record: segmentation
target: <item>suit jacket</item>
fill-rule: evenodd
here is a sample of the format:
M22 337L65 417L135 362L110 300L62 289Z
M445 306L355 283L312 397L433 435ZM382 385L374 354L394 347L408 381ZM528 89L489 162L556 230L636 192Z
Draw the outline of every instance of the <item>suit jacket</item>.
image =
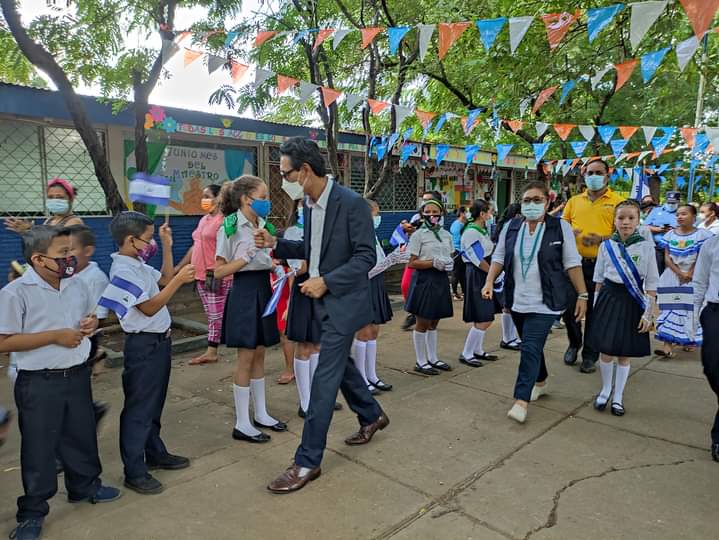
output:
M372 321L372 312L369 294L369 284L368 273L376 264L375 234L369 206L361 196L333 181L325 216L319 270L329 291L318 301L323 302L336 329L344 335L352 334ZM310 260L312 212L308 205L304 205L304 241L278 239L274 253L276 258Z

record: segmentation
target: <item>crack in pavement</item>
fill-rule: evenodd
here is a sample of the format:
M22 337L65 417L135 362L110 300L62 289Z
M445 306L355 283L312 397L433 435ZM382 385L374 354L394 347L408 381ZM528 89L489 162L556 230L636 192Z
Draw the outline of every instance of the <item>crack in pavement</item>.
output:
M624 467L611 467L603 472L585 476L577 479L572 480L555 492L553 499L553 506L544 524L532 529L524 536L523 540L528 540L535 534L540 531L554 527L557 523L558 519L558 509L561 497L564 492L584 481L602 478L610 474L617 472L623 472L648 468L676 466L688 463L695 462L694 458L685 460L680 460L667 463L656 463L642 464Z

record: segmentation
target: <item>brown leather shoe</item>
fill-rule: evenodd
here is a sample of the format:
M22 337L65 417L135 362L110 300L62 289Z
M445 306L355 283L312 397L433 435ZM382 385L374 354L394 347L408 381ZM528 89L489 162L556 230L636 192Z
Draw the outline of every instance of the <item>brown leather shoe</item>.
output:
M345 442L348 445L361 445L369 443L377 431L385 429L389 425L390 421L386 414L382 413L375 422L365 426L362 426L359 431L346 439Z
M292 464L286 471L271 482L267 487L269 491L280 494L289 493L302 489L305 485L319 477L321 474L321 468L319 467L312 469L303 477L299 475L301 467L296 464Z

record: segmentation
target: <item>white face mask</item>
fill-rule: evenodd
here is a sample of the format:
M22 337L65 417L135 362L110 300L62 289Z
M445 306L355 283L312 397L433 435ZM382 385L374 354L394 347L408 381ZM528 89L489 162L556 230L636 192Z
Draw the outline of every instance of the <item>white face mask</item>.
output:
M290 182L284 179L283 178L282 184L282 188L292 200L300 200L304 195L304 191L301 185L297 182Z
M671 203L667 202L665 205L666 209L672 212L678 209L678 203L673 202Z

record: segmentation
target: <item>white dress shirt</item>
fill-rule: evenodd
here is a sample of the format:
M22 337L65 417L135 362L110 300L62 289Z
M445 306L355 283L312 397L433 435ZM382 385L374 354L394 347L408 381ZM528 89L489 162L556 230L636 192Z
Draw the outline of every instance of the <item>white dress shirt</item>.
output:
M93 299L97 302L100 298L107 287L109 280L106 274L100 268L96 262L90 262L87 267L74 276L83 281L88 287L91 293ZM102 306L97 305L95 312L98 319L103 319L108 317L108 309Z
M323 240L323 231L327 207L330 193L334 182L332 177L328 177L326 186L322 193L317 201L313 201L308 198L305 202L311 210L311 227L310 250L309 273L310 278L320 277L320 273L319 269L322 244Z
M83 281L75 277L60 280L59 290L50 285L30 267L21 277L10 283L0 291L0 335L28 334L72 328L79 329L81 319L93 314L96 306L96 301ZM17 364L17 369L31 371L47 369L65 369L84 363L88 358L91 344L88 338L83 338L79 346L74 348L68 348L53 344L28 351L13 352L13 358Z
M654 243L645 240L629 245L626 249L644 283L644 288L645 292L651 291L656 292L659 280ZM617 284L623 284L623 281L611 260L607 251L607 247L603 242L600 247L595 267L593 278L594 283L603 283L606 279ZM616 256L621 257L617 252L616 247L614 246Z
M694 291L694 301L695 311L700 310L705 302L719 303L719 236L715 236L704 243L699 253L694 271L692 284Z
M296 241L302 241L304 238L304 228L297 225L289 226L284 233L283 237L285 240ZM302 267L303 259L288 259L287 263L290 268L297 271Z

